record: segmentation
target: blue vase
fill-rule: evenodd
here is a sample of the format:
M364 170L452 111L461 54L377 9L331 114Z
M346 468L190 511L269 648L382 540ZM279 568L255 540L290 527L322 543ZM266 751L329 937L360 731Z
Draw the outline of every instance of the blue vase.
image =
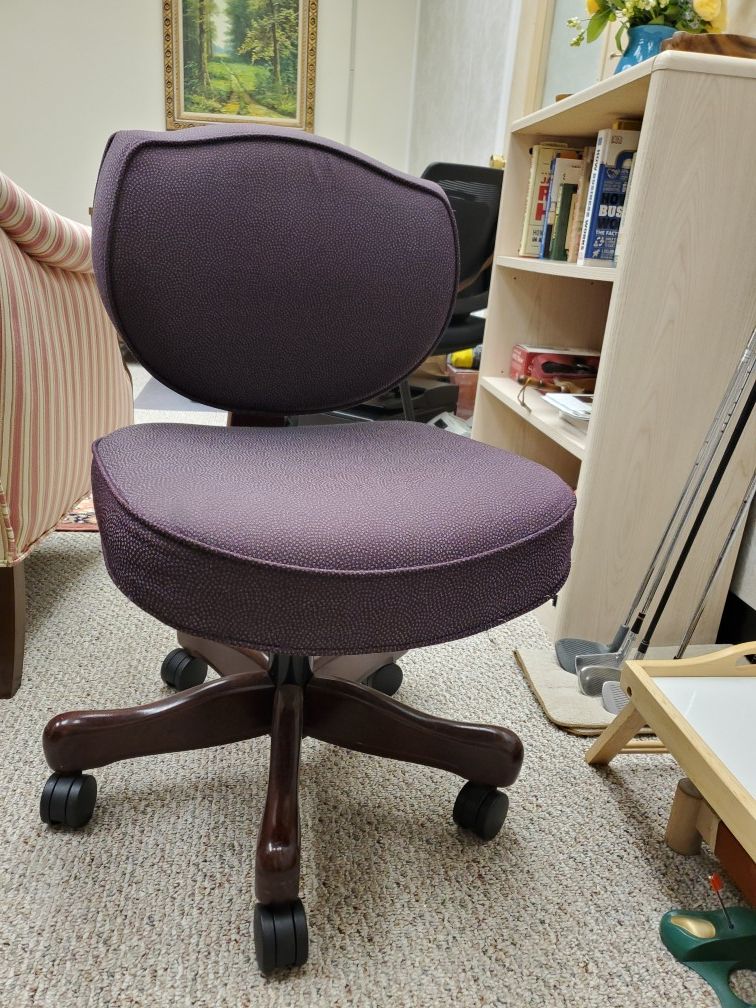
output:
M662 42L673 35L677 28L660 25L645 24L629 28L627 45L623 54L614 72L617 73L659 54Z

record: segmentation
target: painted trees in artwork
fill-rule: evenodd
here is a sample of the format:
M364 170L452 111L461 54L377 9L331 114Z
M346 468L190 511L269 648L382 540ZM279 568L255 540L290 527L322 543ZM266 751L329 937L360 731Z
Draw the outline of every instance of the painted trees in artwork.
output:
M182 0L184 97L186 110L214 112L229 115L274 117L292 117L296 115L299 42L299 0Z
M251 15L250 24L239 52L250 53L251 60L269 64L272 68L275 86L280 89L291 86L295 80L298 33L298 0L248 0L248 9Z
M217 11L217 0L183 0L182 12L183 16L183 40L185 85L205 95L209 94L211 86L208 66L213 57L214 31L213 19Z

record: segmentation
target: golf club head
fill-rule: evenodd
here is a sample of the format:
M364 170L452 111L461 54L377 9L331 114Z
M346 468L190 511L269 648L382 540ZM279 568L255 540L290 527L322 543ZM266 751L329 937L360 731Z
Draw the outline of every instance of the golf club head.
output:
M611 652L600 652L578 655L575 659L575 664L576 674L579 676L583 671L594 667L609 668L620 670L627 657L626 651L622 650Z
M605 667L597 665L584 668L577 675L579 691L587 696L598 697L602 694L604 684L608 682L619 683L621 674L620 670L612 667Z
M558 664L566 671L576 675L576 659L578 655L603 653L610 650L607 646L595 641L578 638L563 638L555 642L555 651Z
M607 712L615 715L619 713L626 707L629 702L629 698L620 685L620 684L614 681L606 681L602 687L602 705Z

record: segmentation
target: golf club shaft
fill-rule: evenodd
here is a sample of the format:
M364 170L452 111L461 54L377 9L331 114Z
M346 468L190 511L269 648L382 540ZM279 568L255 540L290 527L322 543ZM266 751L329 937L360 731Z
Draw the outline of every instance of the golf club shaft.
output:
M728 385L675 507L662 535L642 581L631 603L626 617L619 627L609 647L610 652L620 651L625 642L628 652L633 640L627 640L632 628L636 638L641 630L646 608L650 605L661 581L664 569L670 558L678 537L686 522L706 474L756 363L756 329L754 329ZM651 591L646 595L647 590L657 570L661 572ZM669 539L669 545L663 564L658 563ZM640 609L645 596L647 603Z
M698 456L650 566L641 588L638 592L630 615L626 623L639 635L649 606L658 590L680 534L690 516L712 461L721 443L742 396L751 381L756 361L756 329L754 329L705 438ZM659 563L665 544L667 545L663 560ZM676 525L671 537L668 533ZM645 602L641 604L645 592Z
M707 513L731 458L739 442L740 437L750 418L756 401L756 384L752 384L747 401L731 433L727 444L723 452L712 480L700 505L698 512L684 543L674 567L638 648L638 657L645 655L651 639L679 577L681 571Z
M733 522L702 593L691 620L674 659L682 658L695 631L702 614L711 589L721 569L725 559L733 543L740 525L750 506L756 489L756 471L752 476L744 497L739 506Z

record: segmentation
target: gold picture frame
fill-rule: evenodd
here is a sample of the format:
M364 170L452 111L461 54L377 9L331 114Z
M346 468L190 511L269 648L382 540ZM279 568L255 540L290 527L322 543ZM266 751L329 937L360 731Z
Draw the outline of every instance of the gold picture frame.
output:
M313 132L318 0L163 0L165 101L167 130L177 129L210 123L256 123L291 127Z

